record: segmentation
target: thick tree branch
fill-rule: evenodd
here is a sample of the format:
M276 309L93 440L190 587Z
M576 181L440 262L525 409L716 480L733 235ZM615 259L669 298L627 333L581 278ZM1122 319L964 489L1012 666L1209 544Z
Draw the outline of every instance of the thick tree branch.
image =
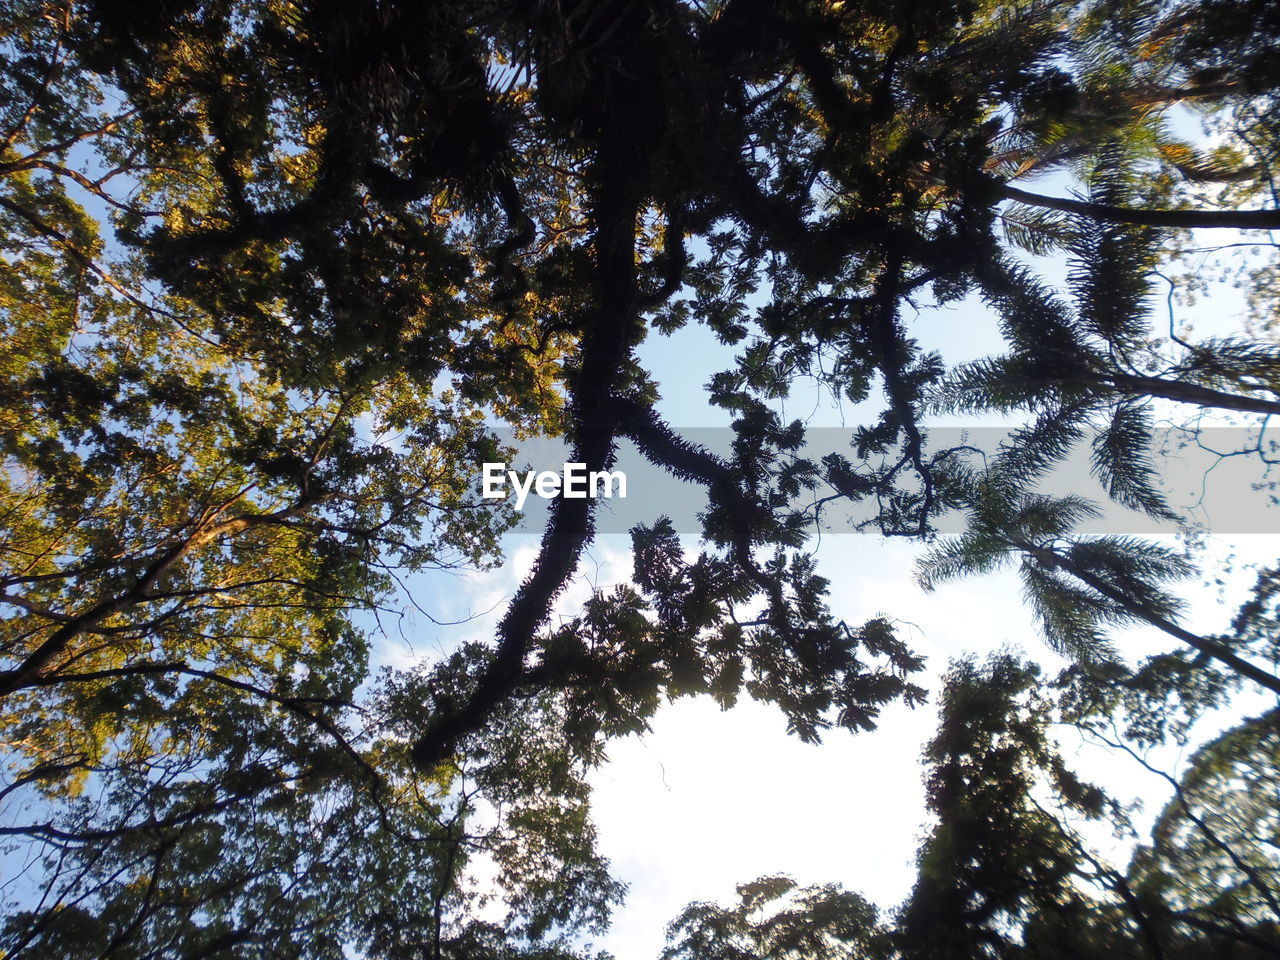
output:
M1210 657L1226 665L1241 675L1280 695L1280 678L1243 659L1222 642L1195 634L1153 611L1147 605L1125 593L1091 571L1057 552L1046 550L1024 542L1015 544L1030 554L1060 567L1131 614Z
M643 199L644 171L628 125L635 119L622 106L604 127L592 174L590 217L594 225L595 277L594 306L583 318L578 367L568 384L574 462L584 463L586 471L604 471L612 464L615 453L616 417L612 402L625 365L638 338L638 299L635 260L636 226ZM552 605L568 584L584 548L594 534L594 500L556 498L532 572L517 591L497 629L497 650L466 702L458 709L441 711L411 749L411 757L422 769L429 769L450 753L462 737L479 729L520 684L527 655L536 634L550 617Z
M1206 408L1214 408L1269 415L1280 414L1280 400L1270 400L1257 396L1224 392L1197 384L1162 377L1142 376L1116 372L1102 375L1102 379L1112 385L1120 392L1131 395L1155 397Z
M1123 223L1175 229L1191 229L1208 228L1269 230L1280 229L1280 209L1244 210L1146 210L1114 206L1067 198L1057 198L1031 193L1006 184L1001 191L1004 198L1035 206L1076 214L1104 222Z

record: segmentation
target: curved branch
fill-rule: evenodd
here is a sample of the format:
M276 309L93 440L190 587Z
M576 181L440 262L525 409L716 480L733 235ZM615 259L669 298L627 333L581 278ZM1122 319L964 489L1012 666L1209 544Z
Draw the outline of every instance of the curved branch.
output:
M635 256L636 224L643 198L642 171L636 167L642 158L630 141L625 119L618 117L604 129L593 171L591 219L595 226L595 308L583 315L579 366L568 382L574 462L584 463L586 471L605 471L614 460L617 423L613 398L637 337L638 309ZM420 768L429 769L453 751L459 739L480 729L500 705L509 699L522 680L526 656L539 629L548 621L555 599L564 591L594 530L594 500L556 498L532 571L518 589L498 627L496 653L464 705L436 716L411 748L411 758Z
M185 540L165 550L156 553L131 588L116 596L99 602L81 613L69 617L15 668L0 672L0 698L28 685L61 653L76 636L94 627L105 619L153 599L153 589L159 580L182 559L209 543L225 536L234 536L255 525L289 519L330 498L326 493L301 498L297 503L272 513L241 515L197 529Z

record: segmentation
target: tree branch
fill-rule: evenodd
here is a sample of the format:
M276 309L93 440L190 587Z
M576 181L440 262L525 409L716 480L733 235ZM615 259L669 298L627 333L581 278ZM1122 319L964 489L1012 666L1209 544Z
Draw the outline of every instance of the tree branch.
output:
M1067 198L1055 198L1027 192L1007 184L1001 189L1004 198L1035 206L1076 214L1105 222L1137 224L1145 226L1178 229L1221 228L1269 230L1280 229L1280 209L1244 210L1198 210L1186 209L1164 210L1146 210L1114 206Z

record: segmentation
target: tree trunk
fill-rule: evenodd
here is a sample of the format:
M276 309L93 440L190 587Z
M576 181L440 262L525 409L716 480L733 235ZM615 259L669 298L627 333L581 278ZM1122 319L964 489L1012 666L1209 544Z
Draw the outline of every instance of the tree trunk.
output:
M1054 559L1064 569L1099 593L1114 601L1132 614L1212 658L1226 665L1239 674L1280 695L1280 678L1239 657L1226 645L1219 641L1194 634L1143 605L1094 574L1055 552Z
M1280 401L1246 394L1236 394L1220 391L1197 384L1157 377L1148 377L1116 373L1104 378L1125 394L1139 394L1207 408L1213 408L1272 415L1280 414Z
M1055 198L1027 192L1006 184L1002 191L1004 198L1035 206L1077 214L1105 222L1126 223L1154 227L1195 229L1200 228L1226 228L1267 230L1280 229L1280 209L1242 210L1147 210L1113 206L1066 198Z

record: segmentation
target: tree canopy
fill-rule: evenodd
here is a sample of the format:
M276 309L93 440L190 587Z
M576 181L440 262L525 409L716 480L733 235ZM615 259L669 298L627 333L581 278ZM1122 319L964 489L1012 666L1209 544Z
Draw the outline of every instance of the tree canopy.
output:
M1039 486L1081 442L1105 497L1148 516L1176 522L1151 446L1158 421L1250 423L1260 432L1280 406L1280 352L1268 328L1275 308L1280 21L1269 2L665 0L268 0L0 0L0 334L0 728L9 910L0 929L4 957L579 957L624 893L595 844L586 777L612 738L642 730L665 701L694 694L771 703L799 738L875 730L885 705L924 703L923 661L884 615L845 620L809 544L822 502L859 504L865 532L920 541L923 586L1016 562L1048 643L1074 664L1062 677L1011 655L954 664L939 695L940 731L927 753L934 830L921 849L917 891L891 919L854 894L771 877L743 887L738 906L693 905L673 924L670 957L1221 955L1277 954L1271 712L1199 746L1152 835L1125 871L1102 863L1067 821L1121 816L1108 797L1067 770L1047 726L1052 715L1126 748L1173 738L1241 687L1278 693L1273 572L1219 635L1191 631L1168 584L1191 573L1190 560L1156 542L1076 532L1096 508ZM566 619L551 615L597 531L594 500L555 499L531 570L507 601L493 636L408 668L378 667L379 620L424 577L499 565L513 509L482 497L479 464L503 457L499 432L562 439L587 471L609 470L622 443L708 497L696 546L659 515L632 529L632 581L599 591ZM1206 233L1234 228L1258 256L1236 270L1255 317L1238 332L1193 340L1165 321L1156 292ZM732 450L718 454L690 442L658 412L663 386L638 358L640 344L687 326L705 327L724 348L706 396L732 420ZM968 300L998 317L1004 353L958 364L916 334L921 312ZM814 461L779 403L803 379L854 407L848 451ZM997 451L937 443L932 425L940 413L1018 422ZM1172 650L1134 663L1109 638L1125 622L1158 627ZM501 919L476 871L495 872ZM942 538L940 520L959 514L968 532ZM1070 264L1066 284L1052 282L1051 259Z

